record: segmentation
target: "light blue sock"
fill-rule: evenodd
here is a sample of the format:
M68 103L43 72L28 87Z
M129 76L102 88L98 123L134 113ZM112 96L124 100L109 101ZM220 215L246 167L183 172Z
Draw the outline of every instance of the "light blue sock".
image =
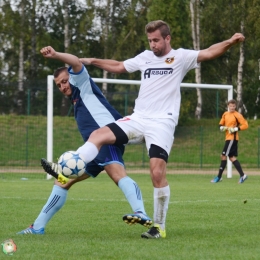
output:
M140 189L138 185L134 180L127 176L123 178L122 177L118 183L119 188L121 189L130 205L134 213L135 212L140 211L146 214L144 207L141 190Z
M66 201L67 197L68 190L56 185L54 185L53 188L52 193L51 193L47 202L42 209L40 213L34 223L34 229L39 230L37 229L44 228L45 228L46 225L53 216L62 208Z

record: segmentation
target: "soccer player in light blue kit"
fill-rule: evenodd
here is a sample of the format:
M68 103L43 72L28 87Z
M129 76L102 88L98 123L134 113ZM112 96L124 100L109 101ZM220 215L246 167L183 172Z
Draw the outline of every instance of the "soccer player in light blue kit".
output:
M42 158L42 165L46 172L52 175L56 178L53 189L46 204L45 204L40 213L32 225L26 229L17 233L20 234L45 234L45 227L51 218L62 208L66 201L68 191L72 185L90 177L96 177L101 171L105 170L118 187L122 190L132 209L135 214L127 214L123 216L123 220L128 224L133 224L138 223L148 227L152 224L151 220L146 214L143 203L141 191L135 181L126 175L122 156L124 152L124 145L103 145L95 159L87 164L86 174L74 179L68 179L60 174L57 176L57 164L48 162ZM70 68L63 67L56 70L54 74L54 80L59 89L64 95L69 97L74 105L75 117L79 130L85 143L87 141L91 133L95 130L122 117L108 102L99 89L90 77L85 67L77 57L71 54L56 52L50 45L41 49L42 55L47 58L51 58L59 60L70 65Z

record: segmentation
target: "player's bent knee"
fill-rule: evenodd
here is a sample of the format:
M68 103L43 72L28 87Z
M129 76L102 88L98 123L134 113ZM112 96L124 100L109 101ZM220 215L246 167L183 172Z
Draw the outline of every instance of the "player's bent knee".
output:
M234 162L237 158L234 156L230 157L229 156L229 160L232 162Z

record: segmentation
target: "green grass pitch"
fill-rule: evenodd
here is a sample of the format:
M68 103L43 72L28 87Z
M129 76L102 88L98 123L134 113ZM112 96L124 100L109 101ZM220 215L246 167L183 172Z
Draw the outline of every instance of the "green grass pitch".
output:
M159 259L197 260L230 259L259 259L260 254L259 239L259 227L260 195L259 190L260 176L250 176L244 184L238 184L238 175L235 171L231 180L225 177L221 183L211 184L210 181L213 176L204 174L200 175L168 175L168 179L171 189L171 196L166 224L167 239L149 240L142 239L139 235L146 230L142 225L128 226L122 221L122 216L126 213L130 213L131 209L122 193L105 173L96 178L84 181L73 186L69 192L67 201L65 205L46 226L46 235L16 235L17 232L27 227L34 221L50 194L53 184L53 180L30 179L26 180L14 179L0 179L0 242L12 238L17 245L17 252L12 256L6 256L1 250L0 259L6 259L10 257L14 259L43 259L54 260L89 259L98 260L105 259L126 260L134 259L138 260ZM128 175L136 180L142 191L147 213L152 217L153 209L153 190L149 174L132 174Z

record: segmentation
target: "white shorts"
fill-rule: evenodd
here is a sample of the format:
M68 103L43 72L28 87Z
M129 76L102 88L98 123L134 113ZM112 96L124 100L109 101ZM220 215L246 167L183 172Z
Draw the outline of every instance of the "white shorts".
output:
M151 144L157 145L165 150L169 155L171 150L174 138L174 133L176 125L172 119L168 118L142 118L137 116L133 114L134 115L123 117L125 118L120 119L115 122L127 135L129 140L128 144L135 143L139 143L145 140L147 151L149 151Z

